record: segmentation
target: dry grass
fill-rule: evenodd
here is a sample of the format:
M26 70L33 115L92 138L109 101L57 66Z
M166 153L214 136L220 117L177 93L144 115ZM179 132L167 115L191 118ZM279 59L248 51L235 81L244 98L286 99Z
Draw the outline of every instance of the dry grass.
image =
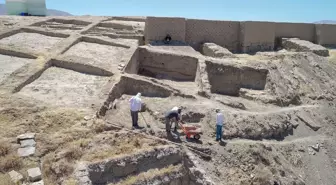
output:
M165 176L171 173L181 171L182 169L182 165L177 165L175 166L171 165L167 167L160 169L153 169L149 170L146 172L138 174L139 175L131 176L127 177L124 181L119 182L117 185L132 185L136 183L137 182L145 182L149 183L147 181L159 176ZM108 184L111 185L113 184Z
M94 142L96 147L92 150L86 152L82 159L88 161L98 161L109 158L118 156L122 156L141 151L150 149L156 146L164 144L159 141L147 138L146 138L141 135L136 134L126 132L128 133L116 133L114 136L110 134L105 136L102 142L100 137L96 138Z
M55 182L59 182L61 178L62 179L67 177L73 173L75 162L81 158L84 153L84 150L89 146L90 140L89 138L80 138L80 139L72 141L63 145L64 146L59 146L57 154L56 152L54 152L50 153L45 156L43 163L43 172L45 179L47 183L45 184L55 184ZM66 184L67 184L71 185L70 181L68 180Z
M1 174L0 172L0 184L3 185L17 185L15 183L11 181L10 176L7 174Z
M0 157L3 157L7 155L7 153L8 155L11 149L11 146L6 142L4 141L0 141Z
M78 185L78 184L76 180L72 178L69 178L71 179L66 180L64 184L65 185Z
M74 163L69 161L65 159L62 159L58 160L55 153L52 153L45 157L44 161L43 162L43 172L44 180L46 184L58 184L55 182L60 182L60 180L71 175L74 169Z
M330 58L329 56L329 61L333 63L334 64L336 64L336 49L332 49L334 50L329 50Z
M0 172L5 173L10 171L11 170L17 170L21 168L23 164L23 163L22 159L18 156L13 154L10 154L0 158Z

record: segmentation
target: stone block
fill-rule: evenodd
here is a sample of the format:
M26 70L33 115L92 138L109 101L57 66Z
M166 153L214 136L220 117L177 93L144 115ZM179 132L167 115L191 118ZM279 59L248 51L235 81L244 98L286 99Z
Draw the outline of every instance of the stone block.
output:
M42 179L42 176L40 168L36 167L37 168L32 168L27 170L28 176L30 181L33 182L34 182L38 181Z
M26 147L24 148L19 148L18 151L18 155L21 157L26 157L31 156L35 154L35 147Z
M22 174L19 173L13 170L8 173L12 181L12 182L17 183L23 181L23 177Z
M35 182L30 185L44 185L44 183L42 179L41 181Z
M282 41L282 46L287 50L293 50L297 52L312 52L320 56L325 56L323 57L329 56L329 50L324 47L320 45L315 44L308 41L297 39L299 38L283 38Z
M234 56L229 50L218 45L214 43L204 43L202 46L202 54L206 56L214 57L215 58L232 57Z
M20 140L20 145L22 148L27 147L35 147L36 145L36 143L34 139L26 139L24 140Z
M35 135L37 134L33 133L24 133L26 134L22 134L18 136L17 137L18 143L20 140L31 139L35 139Z

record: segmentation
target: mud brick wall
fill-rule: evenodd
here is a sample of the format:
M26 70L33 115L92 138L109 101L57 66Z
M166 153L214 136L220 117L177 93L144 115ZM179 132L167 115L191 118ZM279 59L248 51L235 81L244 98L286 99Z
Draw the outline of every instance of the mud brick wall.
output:
M276 37L285 38L291 38L296 37L294 38L299 38L302 40L306 40L311 42L315 42L315 26L314 24L298 23L276 23L275 28L275 35Z
M233 21L218 21L208 20L186 19L186 42L190 45L196 50L200 51L200 47L202 43L209 42L215 43L228 49L232 52L237 52L239 49L239 22Z
M157 17L147 17L145 25L145 39L146 44L152 41L158 41L163 40L166 36L168 33L172 38L172 40L176 41L185 42L186 24L186 20L183 18L177 18Z
M240 33L241 51L245 53L248 53L260 51L270 51L274 49L275 33L275 23L271 22L257 22L248 21L244 22L240 22Z
M315 25L316 29L316 38L317 44L328 46L336 46L336 25L324 24L317 24Z
M160 76L165 76L172 79L184 81L194 81L196 76L197 67L198 59L194 57L187 56L170 53L164 52L159 52L148 50L147 48L139 47L139 74L147 76L155 77Z

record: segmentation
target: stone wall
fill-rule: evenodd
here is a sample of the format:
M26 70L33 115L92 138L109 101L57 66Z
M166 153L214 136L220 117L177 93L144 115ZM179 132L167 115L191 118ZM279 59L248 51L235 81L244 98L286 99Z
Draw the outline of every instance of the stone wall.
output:
M145 42L148 43L152 41L154 41L163 40L166 36L168 34L171 36L173 41L176 41L185 42L186 24L186 20L183 18L177 18L157 17L147 17L145 25Z
M245 53L248 53L260 51L270 51L274 49L275 33L275 23L273 22L261 22L248 21L244 22L240 22L240 33L241 51Z
M157 17L147 17L145 32L146 43L153 41L163 40L166 35L170 34L173 40L191 45L196 50L200 51L201 44L208 42L212 42L228 49L232 52L238 52L251 53L259 51L270 51L272 50L281 43L281 39L279 39L279 43L275 43L277 38L293 38L293 37L323 45L336 45L336 38L335 34L336 30L336 25L298 23L281 23L269 22L247 21L242 22L228 21L201 20L193 19Z
M230 51L234 52L238 51L239 47L239 22L233 21L219 21L207 20L187 19L186 24L186 42L190 45L196 50L200 50L201 44L208 42L215 43L230 50Z
M302 40L306 40L312 42L316 41L315 40L315 26L314 24L298 23L276 23L275 28L275 35L276 37L285 38L291 38L296 37L294 38L299 38Z
M316 38L317 44L328 46L329 45L336 46L336 25L320 24L316 24Z

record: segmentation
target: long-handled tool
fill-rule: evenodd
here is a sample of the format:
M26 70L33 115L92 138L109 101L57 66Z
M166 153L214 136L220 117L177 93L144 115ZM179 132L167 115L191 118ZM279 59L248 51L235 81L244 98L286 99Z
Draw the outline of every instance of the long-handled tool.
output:
M140 112L141 115L148 129L149 127L150 129L150 126L147 122L142 113Z

